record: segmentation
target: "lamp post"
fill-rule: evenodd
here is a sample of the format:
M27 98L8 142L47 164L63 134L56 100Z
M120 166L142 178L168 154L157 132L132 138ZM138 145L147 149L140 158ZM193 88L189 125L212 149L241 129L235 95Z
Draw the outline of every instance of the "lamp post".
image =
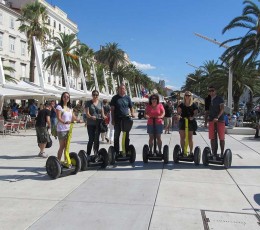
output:
M232 112L232 93L233 77L233 72L231 66L232 61L233 63L233 57L231 57L229 61L229 71L228 88L228 107L230 111L230 115ZM227 49L228 48L230 47L226 45L224 45L221 43L217 41L215 40L217 39L212 39L197 33L194 33L195 35L208 41L218 45Z

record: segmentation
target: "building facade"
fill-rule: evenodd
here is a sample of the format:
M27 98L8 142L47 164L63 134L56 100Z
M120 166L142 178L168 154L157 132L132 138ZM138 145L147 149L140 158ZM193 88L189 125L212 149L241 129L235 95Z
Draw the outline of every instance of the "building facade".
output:
M20 33L18 29L21 23L16 20L20 17L20 9L24 7L26 4L34 2L34 0L10 0L6 1L0 0L0 55L3 61L3 65L13 67L16 72L9 74L19 80L29 81L29 71L30 53L28 53L27 39L25 34ZM71 21L68 17L66 13L56 6L53 6L47 2L43 0L38 1L45 6L47 10L48 14L48 28L50 31L52 37L59 36L59 33L74 34L78 34L78 28L77 24ZM50 70L43 70L44 81L52 85L61 85L61 74L53 75ZM75 77L72 77L73 73L69 76L70 84L76 88L80 87ZM54 45L50 44L45 50L42 49L42 59L50 55L50 52L45 51ZM38 84L39 80L37 69L35 67L35 83Z

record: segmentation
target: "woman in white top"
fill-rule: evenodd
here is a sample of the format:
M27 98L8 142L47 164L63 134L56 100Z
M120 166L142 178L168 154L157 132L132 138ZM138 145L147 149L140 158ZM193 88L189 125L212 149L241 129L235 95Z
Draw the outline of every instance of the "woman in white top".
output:
M67 92L63 92L65 93L62 93L60 102L56 108L57 120L58 120L57 127L57 134L59 141L59 148L57 156L60 161L62 156L64 149L65 151L68 135L68 134L70 127L70 123L76 121L77 121L77 119L73 112L70 101L70 94Z

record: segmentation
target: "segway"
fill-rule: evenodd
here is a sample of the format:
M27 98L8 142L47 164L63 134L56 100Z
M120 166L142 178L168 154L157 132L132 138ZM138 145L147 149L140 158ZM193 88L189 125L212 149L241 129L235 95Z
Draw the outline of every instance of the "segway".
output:
M185 142L184 146L183 153L182 152L180 145L175 145L173 152L173 159L174 163L179 163L179 161L194 162L195 165L199 165L200 163L201 154L201 150L199 146L196 146L194 150L194 154L189 154L188 150L189 140L189 122L188 118L184 118L185 126Z
M77 154L78 153L72 152L69 153L70 143L72 135L73 123L70 124L70 129L68 135L67 142L65 150L65 160L64 162L60 162L57 157L53 156L49 156L46 163L46 169L47 173L51 178L55 179L61 176L66 176L72 174L77 174L79 171L81 167L81 161Z
M132 118L129 116L127 116L122 118L121 122L122 140L122 151L119 151L119 153L116 153L114 146L110 146L108 150L109 161L111 165L114 165L116 161L129 161L130 163L134 163L136 158L136 152L135 148L132 144L130 145L129 146L130 140L131 139L126 140L126 137L129 133L132 128L133 122Z
M108 154L105 148L98 149L99 139L99 135L100 123L103 122L103 118L97 118L96 121L96 128L94 142L93 151L94 149L94 154L92 155L88 155L86 151L82 150L79 151L78 155L81 160L81 170L84 171L85 171L91 168L96 167L106 168L109 162L108 161Z
M214 122L214 129L215 145L215 149L211 151L212 150L208 147L205 147L203 151L202 158L203 164L204 166L208 166L210 164L225 165L223 166L227 169L231 167L232 161L232 153L230 149L226 149L224 152L224 154L219 154L217 153L218 149L218 139L217 126L217 122Z
M158 149L157 151L156 134L156 127L155 122L157 118L152 118L153 120L153 126L154 138L153 142L154 146L153 148L153 152L151 152L149 151L149 147L146 143L143 147L143 161L144 163L148 163L148 160L161 161L163 160L165 164L168 164L169 158L169 149L168 145L164 145L163 149L163 153L159 153Z

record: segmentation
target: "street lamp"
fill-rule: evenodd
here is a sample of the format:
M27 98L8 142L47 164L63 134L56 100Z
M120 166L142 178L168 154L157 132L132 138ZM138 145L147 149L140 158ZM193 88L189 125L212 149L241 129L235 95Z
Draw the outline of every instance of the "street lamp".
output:
M228 107L230 110L230 115L232 112L232 93L233 77L233 72L231 66L232 61L233 63L233 57L231 57L229 61L229 71L228 88ZM208 41L218 45L227 49L230 47L228 46L223 44L217 41L215 40L217 39L212 39L205 36L201 35L197 33L194 33L195 35Z

